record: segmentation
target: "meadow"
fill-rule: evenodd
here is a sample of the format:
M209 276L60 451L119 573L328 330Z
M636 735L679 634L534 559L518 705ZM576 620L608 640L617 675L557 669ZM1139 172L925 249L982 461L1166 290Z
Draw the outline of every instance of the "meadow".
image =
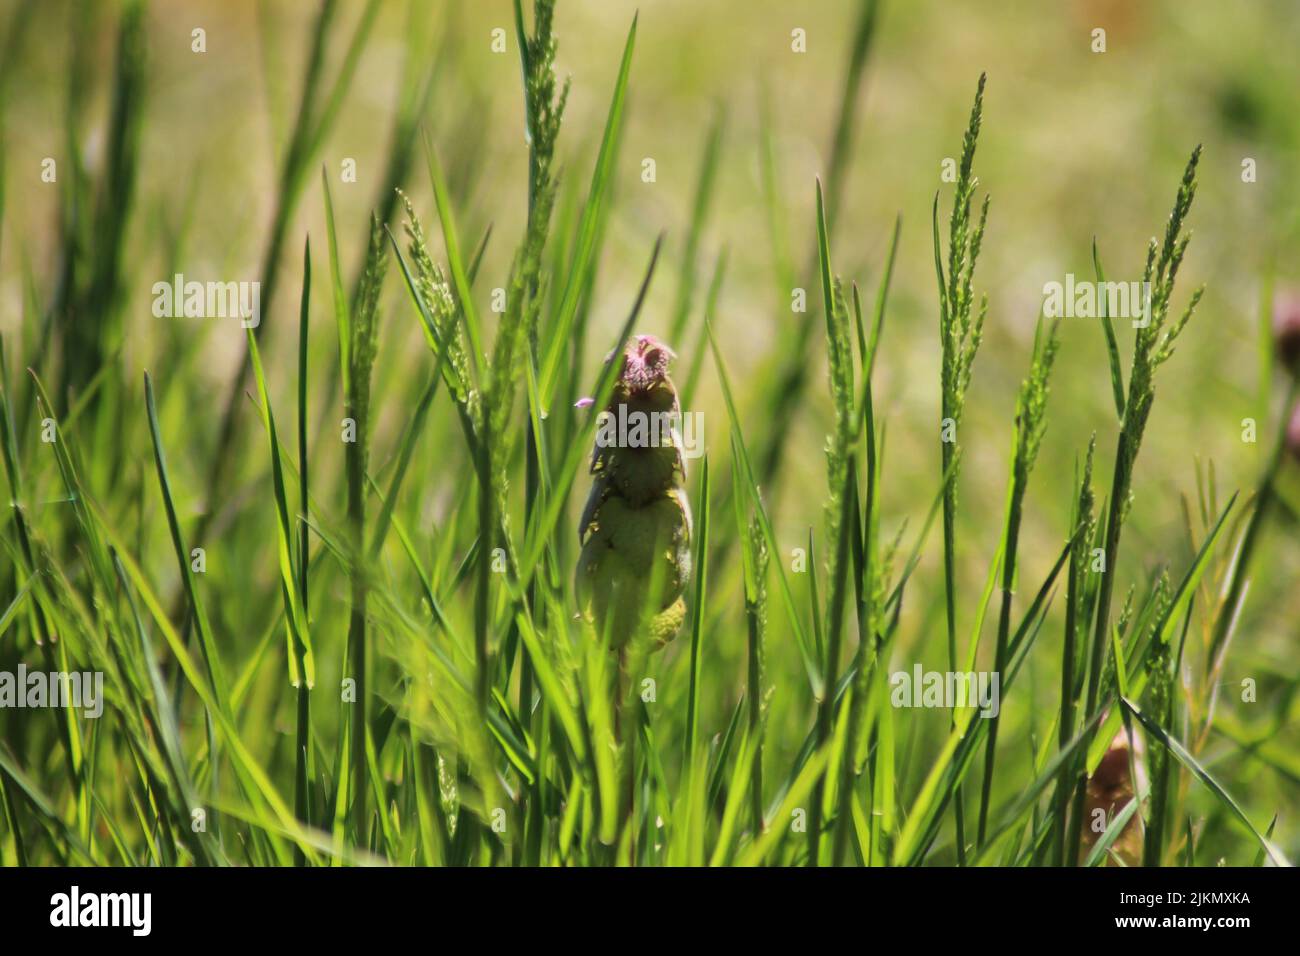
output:
M1287 866L1300 851L1297 632L1300 492L1300 198L1295 191L1298 14L1283 3L950 3L533 0L179 3L5 0L0 7L0 439L9 504L0 522L0 864L104 866Z

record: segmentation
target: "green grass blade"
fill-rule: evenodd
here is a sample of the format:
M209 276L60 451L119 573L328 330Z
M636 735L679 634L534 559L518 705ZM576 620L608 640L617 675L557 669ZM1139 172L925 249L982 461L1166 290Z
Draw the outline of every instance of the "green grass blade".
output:
M1125 397L1122 364L1117 339L1112 320L1108 313L1109 297L1105 292L1106 280L1099 257L1095 236L1092 245L1092 255L1096 280L1101 291L1099 295L1102 324L1106 339L1113 392L1118 421L1124 421Z
M1184 745L1148 716L1133 701L1121 696L1120 701L1125 710L1137 718L1147 732L1157 740L1207 788L1249 831L1276 866L1289 867L1290 863L1278 848L1256 828L1240 806L1187 749Z
M707 566L710 513L710 489L709 466L707 455L703 462L698 513L699 519L694 572L695 580L695 589L691 611L690 670L684 752L684 763L689 767L694 752L698 733L698 706L700 690L701 650L707 580Z
M590 187L580 222L577 246L550 334L549 345L542 364L539 390L544 410L549 410L555 396L560 369L583 291L594 267L598 235L607 206L609 189L621 134L624 105L636 35L638 17L634 16L625 45Z

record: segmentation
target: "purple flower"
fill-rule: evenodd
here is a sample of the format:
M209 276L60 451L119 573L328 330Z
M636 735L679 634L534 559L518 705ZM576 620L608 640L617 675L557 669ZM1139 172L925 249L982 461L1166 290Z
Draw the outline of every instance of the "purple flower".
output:
M1273 313L1273 330L1275 338L1276 353L1284 365L1293 371L1300 371L1300 294L1293 290L1289 290L1279 295L1275 301Z

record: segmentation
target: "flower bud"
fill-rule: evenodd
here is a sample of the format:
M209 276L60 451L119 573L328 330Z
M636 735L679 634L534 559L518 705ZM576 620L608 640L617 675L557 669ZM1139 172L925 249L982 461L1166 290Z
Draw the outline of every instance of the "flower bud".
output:
M691 517L684 487L685 465L677 430L666 427L680 412L676 390L667 372L674 353L652 336L642 335L631 341L622 355L609 358L621 362L609 405L602 411L591 466L593 485L578 528L582 549L577 566L576 589L583 616L612 648L620 648L635 637L660 647L674 637L686 614L682 596L691 572ZM634 431L623 432L630 423Z
M1122 728L1116 735L1087 783L1085 813L1080 832L1085 855L1097 841L1108 824L1133 798L1135 793L1146 786L1144 751L1140 738L1131 738ZM1135 813L1109 848L1127 865L1134 866L1141 864L1142 834L1138 817ZM1131 740L1134 745L1130 751Z
M1273 318L1273 329L1276 353L1282 364L1293 372L1300 372L1300 293L1289 291L1278 296L1274 303Z
M1292 410L1286 433L1286 443L1287 449L1293 457L1300 461L1300 402Z

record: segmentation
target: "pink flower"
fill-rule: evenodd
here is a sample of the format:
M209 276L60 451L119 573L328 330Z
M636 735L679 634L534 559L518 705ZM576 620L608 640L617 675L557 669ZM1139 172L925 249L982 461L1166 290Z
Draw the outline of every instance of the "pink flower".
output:
M1297 404L1292 411L1290 420L1287 427L1286 442L1287 448L1293 457L1300 461L1300 403Z
M670 361L676 357L675 352L655 337L650 335L638 335L629 345L625 353L625 363L622 372L622 381L629 392L644 391L656 385L666 377Z
M1294 291L1288 291L1279 295L1275 301L1273 313L1273 327L1276 351L1279 358L1286 367L1294 371L1300 370L1300 294Z

